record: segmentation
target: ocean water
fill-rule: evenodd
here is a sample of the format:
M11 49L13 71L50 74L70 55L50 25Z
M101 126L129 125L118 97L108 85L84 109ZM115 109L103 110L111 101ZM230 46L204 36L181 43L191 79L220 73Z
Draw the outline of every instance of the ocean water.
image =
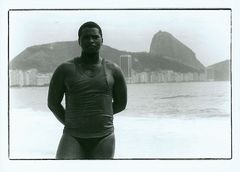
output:
M230 112L230 82L194 82L190 83L173 83L151 84L128 84L128 102L126 110L121 115L134 116L143 116L166 117L185 117L189 118L196 117L212 117L229 116ZM37 111L50 111L47 107L47 97L48 87L30 87L26 88L10 88L10 109L19 109L30 108Z
M148 84L128 84L128 102L126 110L114 116L114 120L116 139L116 145L115 158L229 158L231 154L231 109L230 82L194 82L190 83L170 83ZM30 159L49 158L54 158L55 154L62 132L63 126L59 123L51 112L47 109L47 87L32 87L27 88L10 88L10 158Z

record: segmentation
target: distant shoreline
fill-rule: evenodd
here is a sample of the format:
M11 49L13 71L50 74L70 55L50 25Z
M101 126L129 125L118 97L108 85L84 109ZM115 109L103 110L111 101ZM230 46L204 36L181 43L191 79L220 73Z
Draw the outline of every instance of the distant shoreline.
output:
M49 83L48 85L38 85L40 86L36 85L32 85L20 86L14 86L16 85L12 86L9 86L9 88L22 88L35 87L49 87Z
M137 84L164 84L179 83L195 83L200 82L198 83L203 83L210 82L208 83L213 82L230 82L230 80L225 80L221 81L193 81L183 82L185 81L181 82L153 82L155 83L149 82L145 82L139 83L141 82L137 83L127 83L128 85ZM49 87L49 83L48 85L39 85L41 86L35 85L19 86L9 86L9 88L25 88L40 87Z

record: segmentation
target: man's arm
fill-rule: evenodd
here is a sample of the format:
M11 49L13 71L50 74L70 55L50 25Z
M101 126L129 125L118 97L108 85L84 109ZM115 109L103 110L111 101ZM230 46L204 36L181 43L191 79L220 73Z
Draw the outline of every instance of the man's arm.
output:
M65 110L61 103L62 100L64 95L65 90L64 79L64 74L62 66L59 66L56 70L53 75L49 86L48 95L48 106L49 108L60 122L63 124L64 124L65 118Z
M127 102L127 89L125 80L123 74L121 70L118 66L115 66L113 72L114 81L113 90L113 113L115 114L119 112L120 112L125 109Z

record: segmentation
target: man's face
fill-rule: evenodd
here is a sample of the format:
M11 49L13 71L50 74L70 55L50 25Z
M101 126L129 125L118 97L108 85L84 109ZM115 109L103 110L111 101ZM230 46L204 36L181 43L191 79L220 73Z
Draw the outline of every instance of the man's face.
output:
M98 29L99 28L84 28L79 39L79 43L82 48L82 51L88 53L95 53L99 52L100 49L102 44L103 40Z

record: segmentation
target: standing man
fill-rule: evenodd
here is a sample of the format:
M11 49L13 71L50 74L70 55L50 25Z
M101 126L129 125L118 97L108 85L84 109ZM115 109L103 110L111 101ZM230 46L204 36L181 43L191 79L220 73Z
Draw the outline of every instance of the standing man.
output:
M99 25L93 22L87 22L82 25L78 32L78 42L82 49L81 56L73 59L62 64L55 70L50 83L48 95L48 106L56 117L64 126L63 134L59 144L56 156L57 159L110 159L114 157L115 143L113 120L113 115L125 109L127 102L127 90L125 81L122 73L119 67L115 64L104 59L99 56L99 52L103 42L102 31ZM64 94L65 96L65 109L61 104Z

